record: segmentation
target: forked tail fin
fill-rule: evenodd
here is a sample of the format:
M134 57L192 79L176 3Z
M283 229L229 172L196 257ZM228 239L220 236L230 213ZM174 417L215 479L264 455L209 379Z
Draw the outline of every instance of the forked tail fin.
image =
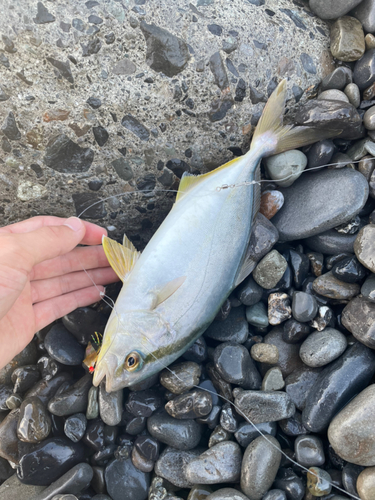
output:
M311 144L320 140L337 136L343 131L339 130L326 130L316 129L304 126L283 125L283 117L285 108L286 92L286 81L284 78L271 95L264 109L253 136L250 150L258 148L264 151L263 156L268 156L272 155Z

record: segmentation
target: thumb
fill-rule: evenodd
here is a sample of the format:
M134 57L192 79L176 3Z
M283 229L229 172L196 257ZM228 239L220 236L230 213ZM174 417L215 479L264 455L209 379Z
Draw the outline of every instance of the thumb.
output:
M63 225L49 226L45 226L33 231L14 235L18 244L22 249L25 255L29 269L39 263L59 256L69 252L81 242L86 232L86 228L83 222L76 217L69 217Z

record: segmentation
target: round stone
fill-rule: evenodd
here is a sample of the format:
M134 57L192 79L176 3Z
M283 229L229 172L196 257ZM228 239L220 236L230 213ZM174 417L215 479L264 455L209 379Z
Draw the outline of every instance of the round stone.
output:
M317 293L325 297L332 299L339 299L348 300L359 294L360 288L359 284L355 283L347 283L336 278L332 271L330 271L316 278L313 283L313 290Z
M268 190L263 192L261 196L260 213L264 215L269 221L277 212L283 205L284 201L284 196L280 191L274 190Z
M329 89L331 90L326 90L319 94L318 99L319 100L336 100L340 101L349 102L349 100L345 93L339 90L335 89Z
M263 302L259 302L255 304L247 307L246 308L246 318L248 323L254 326L259 327L267 327L269 324L267 308Z
M237 490L232 488L222 488L224 489L220 489L206 497L205 500L249 500L247 496L244 495L244 494Z
M365 51L365 43L362 25L358 20L350 16L344 16L334 22L331 28L331 53L336 59L347 62L356 61L361 58Z
M357 481L357 490L359 495L362 500L375 500L375 467L369 467L362 471L359 475Z
M253 277L256 282L262 287L266 289L271 289L275 287L282 277L287 267L287 263L284 257L276 250L272 250L260 261L256 267L253 272Z
M359 232L355 241L354 246L354 250L357 257L360 262L367 268L372 272L375 273L375 255L374 251L375 245L375 225L371 224L363 227Z
M72 334L61 324L56 324L50 329L45 338L44 344L47 351L50 356L62 364L72 366L81 364L85 356L85 352L84 347L80 345Z
M252 346L250 352L251 356L254 360L259 362L264 363L274 364L278 362L279 358L279 353L278 348L274 345L262 343L257 343Z
M175 394L181 394L189 390L194 386L199 384L199 380L201 373L201 368L197 363L188 361L173 365L171 368L172 372L169 370L163 370L160 375L160 383L168 390Z
M236 292L237 296L241 303L247 306L253 305L257 303L261 300L263 294L263 290L254 280L251 275L237 288Z
M316 436L301 435L296 438L294 445L294 450L296 455L296 459L298 463L305 467L309 468L310 467L323 465L325 462L325 458L322 440Z
M279 367L273 367L268 370L264 376L262 383L261 390L265 391L282 390L285 384L282 373Z
M292 314L295 320L302 322L307 322L313 319L316 315L318 311L318 305L314 296L304 292L296 292L293 294L292 309Z
M305 364L311 367L319 367L324 366L340 356L345 350L347 346L347 341L345 335L338 331L332 328L326 328L320 332L316 331L310 334L308 338L302 343L300 350L300 357Z
M375 82L375 48L367 51L364 55L360 60L356 62L353 73L354 84L356 82L361 92L367 88Z
M366 112L363 118L364 122L364 124L367 130L375 130L375 106L371 106Z
M179 420L172 417L165 412L157 413L148 418L147 423L147 427L150 434L159 441L175 448L185 451L195 448L198 444L201 438L203 430L203 427L193 419Z
M65 434L71 441L76 442L80 441L84 435L86 430L87 423L87 419L83 413L79 413L74 415L70 416L65 420L64 429Z
M301 175L307 164L307 158L305 154L298 150L289 150L289 151L271 156L264 160L269 177L276 182L276 184L282 187L287 187L292 185L297 178Z
M282 420L293 416L296 410L291 398L284 392L280 391L273 391L269 392L261 391L245 391L237 387L233 392L235 398L234 402L238 411L239 409L240 414L251 420L255 424L266 422L272 422Z
M372 302L375 302L375 275L373 274L367 278L363 284L361 288L361 294L368 300Z
M330 475L324 470L317 467L311 467L307 475L307 486L309 491L313 496L317 497L321 497L330 493L332 489L332 480Z
M355 338L360 342L373 349L375 348L375 303L366 299L365 297L359 296L351 300L347 305L342 312L341 319L343 326L352 333Z
M234 343L222 343L215 349L213 358L216 369L225 381L235 384L245 389L259 389L261 384L261 377L248 351L244 346Z
M347 97L349 101L353 106L357 108L359 107L361 98L360 93L358 86L354 83L350 83L345 87L344 92Z
M375 37L373 34L369 33L366 34L365 39L366 51L371 49L375 48Z
M17 429L17 436L22 441L30 443L38 443L47 438L51 431L52 427L51 419L46 409L39 399L38 397L29 397L24 400L20 408L20 414Z

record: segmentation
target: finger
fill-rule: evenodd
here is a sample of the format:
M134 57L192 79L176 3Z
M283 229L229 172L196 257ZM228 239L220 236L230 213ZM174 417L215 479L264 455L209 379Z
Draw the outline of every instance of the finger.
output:
M94 284L99 285L106 285L114 282L118 280L116 273L109 267L86 272L82 271L68 274L54 278L36 281L31 282L31 296L33 304L44 301L51 298L64 295L73 291L89 287Z
M38 216L0 228L0 233L11 233L15 234L26 233L48 226L56 226L63 225L68 219L52 216ZM86 221L82 221L86 229L86 232L81 244L89 245L93 245L101 243L102 236L107 234L107 230L95 224Z
M92 286L87 288L74 291L60 297L56 297L36 304L33 306L35 317L35 325L36 331L40 330L54 321L80 307L87 306L96 302L101 299L100 292L104 292L104 287L100 286L96 287Z
M43 262L35 266L32 271L30 276L30 280L38 280L50 278L86 269L86 270L105 267L109 266L107 258L101 245L96 246L84 247L78 247L66 254Z

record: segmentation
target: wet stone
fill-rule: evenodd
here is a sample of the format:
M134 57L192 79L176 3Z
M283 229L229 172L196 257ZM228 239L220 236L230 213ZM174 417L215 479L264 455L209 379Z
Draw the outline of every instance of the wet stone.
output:
M38 357L36 346L34 342L30 342L19 354L14 357L12 361L5 365L0 371L0 384L11 384L11 376L13 372L16 368L21 367L27 365L35 365L37 361Z
M148 460L155 461L158 459L160 446L159 442L155 439L149 436L138 436L134 443L134 446L143 457Z
M299 347L300 346L286 343L283 339L283 328L279 327L276 327L264 337L264 343L268 345L272 345L276 347L279 354L279 358L277 364L281 370L285 378L287 376L298 368L302 366L302 362L299 356ZM273 366L266 363L262 363L261 368L261 373L264 373Z
M128 412L135 416L139 416L148 417L152 415L152 413L162 406L163 402L161 396L155 390L149 389L142 391L137 391L130 393L127 401L125 407Z
M268 190L263 192L261 196L260 213L266 217L269 221L280 209L284 203L284 196L280 191L276 190Z
M95 420L89 422L87 426L87 431L83 438L83 442L88 446L94 450L97 451L101 450L105 445L104 438L104 423L100 420Z
M136 448L133 448L131 457L133 465L138 469L143 472L151 472L154 468L154 462L150 460L148 460L140 454Z
M261 382L261 377L253 361L250 356L248 350L243 346L230 341L219 345L214 352L214 363L217 370L224 380L239 386L245 389L256 389L260 388Z
M273 224L268 220L261 214L259 212L255 219L253 226L248 249L249 255L251 255L255 262L257 262L269 252L278 240L279 237L278 232ZM254 266L255 269L255 263Z
M366 299L372 302L375 302L375 277L372 273L365 281L362 286L361 289L361 293L365 299Z
M374 245L375 239L375 225L369 224L361 229L358 234L354 244L354 250L357 257L360 262L367 268L372 272L375 272L375 260L373 252Z
M308 160L308 169L316 168L330 163L336 148L332 140L326 139L313 144L309 151L307 156ZM320 97L329 92L341 92L332 90L323 92L319 97ZM343 92L343 100L348 100ZM334 96L328 97L324 97L328 99L333 99Z
M309 5L312 11L316 13L321 19L336 19L346 14L355 7L362 1L360 0L345 0L338 3L334 0L325 1L321 0L310 0Z
M92 385L92 375L87 374L66 390L56 395L49 400L48 409L52 414L59 416L66 416L87 411L88 393Z
M244 495L244 494L237 490L232 488L222 488L212 493L206 497L205 496L205 500L248 500L248 497Z
M182 362L172 366L173 374L168 370L163 370L160 375L160 383L168 390L175 394L181 394L191 389L194 385L198 385L201 374L201 368L197 363L191 362Z
M305 241L306 245L313 250L326 254L331 255L335 254L338 252L345 252L350 254L354 252L354 244L357 234L352 235L338 233L335 229L332 229L308 238Z
M18 394L12 394L12 395L8 397L6 401L6 405L9 410L13 410L20 407L22 403L23 400L22 399Z
M274 288L282 277L287 267L287 263L283 256L276 250L273 250L268 254L259 262L257 266L253 272L253 277L256 282L263 288L270 289Z
M365 269L354 256L352 256L341 260L333 266L332 270L332 274L338 279L347 283L356 283L362 281L366 275L366 271Z
M236 482L240 479L242 453L239 445L234 442L226 441L217 444L203 453L203 454L189 462L186 467L186 476L189 481L194 484L214 484L232 482Z
M311 467L307 475L307 486L308 490L313 496L318 497L326 495L330 493L332 489L332 484L331 486L332 479L328 472L324 470L317 467Z
M310 331L309 326L299 322L294 319L290 319L283 324L283 329L282 338L285 342L290 344L294 344L298 343L303 340L309 335Z
M350 83L345 87L344 92L347 97L349 101L353 106L357 108L359 107L361 98L360 93L358 86L354 83Z
M361 58L365 51L365 43L363 29L361 23L353 17L349 16L344 16L334 22L331 28L331 53L336 59L347 62L356 61Z
M240 389L236 389L234 404L254 423L257 424L263 422L269 422L276 421L291 417L295 412L295 406L288 395L284 392L278 391L269 392L257 391L244 391Z
M177 449L185 451L195 448L198 444L201 438L203 430L202 426L192 419L178 420L172 417L165 412L157 413L148 418L147 423L147 428L150 434L157 440Z
M234 435L237 441L241 446L245 448L255 439L259 437L259 433L257 429L259 429L263 434L267 434L272 436L276 436L277 424L274 422L268 422L260 423L254 426L247 422L242 422L237 430Z
M45 407L38 398L39 397L35 397L27 398L21 403L19 419L17 427L17 436L22 441L30 443L38 443L47 438L51 431L51 419Z
M41 401L46 406L50 399L54 397L56 393L61 386L65 384L70 384L71 375L65 372L61 373L57 373L54 377L48 379L42 379L27 392L24 397L26 398L28 397L37 396Z
M147 24L144 20L140 24L141 30L146 40L147 47L146 58L146 62L154 71L163 73L169 77L173 77L179 73L184 69L190 58L188 46L182 39L177 37L168 31L153 24Z
M367 130L375 130L375 107L373 106L367 110L364 116L364 124Z
M185 359L189 361L194 361L199 363L203 363L207 358L207 347L206 342L203 336L202 336L183 354L184 359Z
M155 465L155 473L168 481L173 485L179 488L190 488L194 485L186 478L186 468L189 463L200 455L201 451L199 448L189 451L181 451L168 446L165 449L160 456Z
M359 294L360 290L360 286L356 283L347 283L336 278L331 270L329 272L315 279L313 283L313 290L317 293L325 297L332 299L342 299L347 300Z
M356 82L361 92L367 88L375 82L375 49L369 49L360 60L356 62L353 73L354 84Z
M267 158L264 160L266 165L267 172L271 179L275 181L278 186L285 187L289 187L300 177L307 164L307 158L305 154L298 150L290 150L286 152L277 154Z
M19 460L17 429L18 419L19 421L20 409L15 409L8 414L0 424L0 457L17 464Z
M300 322L307 322L313 319L316 315L318 311L318 306L315 297L307 293L303 292L295 292L293 295L292 312L294 319Z
M307 468L314 466L319 466L325 464L325 457L322 440L316 436L311 436L303 435L297 437L294 444L294 449L297 462Z
M92 342L93 332L104 333L104 329L107 321L107 317L99 312L89 307L84 307L76 309L62 318L63 324L68 331L74 335L80 344L86 344L90 341Z
M285 384L282 373L279 367L275 367L269 369L264 376L262 383L261 390L264 391L272 391L276 390L276 391L280 390L284 388Z
M13 113L11 112L10 111L2 126L1 130L6 137L10 140L17 140L21 139L21 134L19 130Z
M80 463L72 468L49 486L38 496L38 500L49 500L55 498L55 495L68 492L71 494L63 494L58 496L59 500L71 500L75 498L74 494L79 494L84 489L88 487L93 477L93 470L91 466L86 463Z
M87 423L87 419L83 413L79 413L74 415L69 416L65 421L64 428L64 433L71 441L76 442L80 441L84 435L86 430Z
M150 134L149 130L133 116L129 114L124 116L121 121L121 124L127 129L137 136L140 140L144 141L148 141Z
M356 7L352 13L352 15L360 21L365 31L372 33L375 31L375 8L373 0L366 0Z
M331 73L324 78L321 83L321 92L328 90L333 89L341 90L343 89L352 82L352 73L350 69L346 67L338 67Z
M285 388L286 392L290 397L293 402L299 410L303 410L305 406L307 397L310 390L314 385L317 379L321 369L317 368L310 368L306 366L303 366L288 376L285 380Z
M56 324L50 329L45 338L44 344L47 351L50 356L57 361L65 365L73 366L81 364L85 356L84 348L80 345L72 334L66 330L66 328L61 324Z
M230 403L225 403L222 408L220 416L220 424L223 429L228 432L233 433L237 431L239 423L240 418Z
M247 306L253 305L257 303L261 300L263 294L263 290L254 280L250 275L236 290L237 296L241 303ZM238 308L234 309L237 310Z
M279 489L274 489L270 490L264 495L262 500L287 500L287 497L285 492Z
M106 391L105 386L105 381L102 381L99 387L99 410L100 416L104 423L111 426L117 425L120 423L122 414L123 390L114 391L110 393Z
M210 394L204 391L196 390L195 391L178 396L174 399L168 402L165 406L166 411L173 417L177 419L186 419L203 417L209 414L212 409L212 399Z
M305 435L309 432L305 428L302 423L302 417L301 413L296 411L296 413L290 418L279 421L278 424L282 432L287 436L294 437L302 435Z
M46 147L45 154L43 161L49 167L61 173L81 173L87 171L90 167L94 158L94 152L89 148L82 148L72 141L64 134L60 134L51 138Z
M105 481L107 486L107 490L110 496L114 500L123 500L125 491L129 499L134 500L146 500L150 483L150 473L145 473L134 467L130 458L124 460L120 460L116 459L107 466L105 470Z
M268 435L267 440L262 436L259 436L247 447L243 457L241 472L241 490L248 495L251 500L261 500L263 496L270 488L276 476L279 466L281 458L280 445L276 438Z
M268 298L268 319L270 325L277 325L285 321L291 317L292 311L290 304L289 296L284 293L271 293Z
M300 351L300 356L303 362L307 365L314 368L324 366L340 356L345 350L347 346L347 341L345 335L338 331L332 328L326 328L320 332L315 332L311 333L301 346Z
M280 489L285 492L288 499L298 500L302 500L304 498L305 490L305 486L303 482L295 473L292 469L288 468L280 468L278 472L275 480L273 486L275 488Z
M266 307L263 302L259 302L255 304L246 308L246 316L247 322L254 326L261 327L267 327L269 323L268 318L268 312Z
M217 425L211 434L209 439L208 446L210 448L221 442L231 440L231 438L232 434L223 428L219 425Z
M7 411L8 408L7 407L6 402L9 396L11 396L13 394L13 390L11 386L3 385L4 386L0 386L0 412L3 411Z

